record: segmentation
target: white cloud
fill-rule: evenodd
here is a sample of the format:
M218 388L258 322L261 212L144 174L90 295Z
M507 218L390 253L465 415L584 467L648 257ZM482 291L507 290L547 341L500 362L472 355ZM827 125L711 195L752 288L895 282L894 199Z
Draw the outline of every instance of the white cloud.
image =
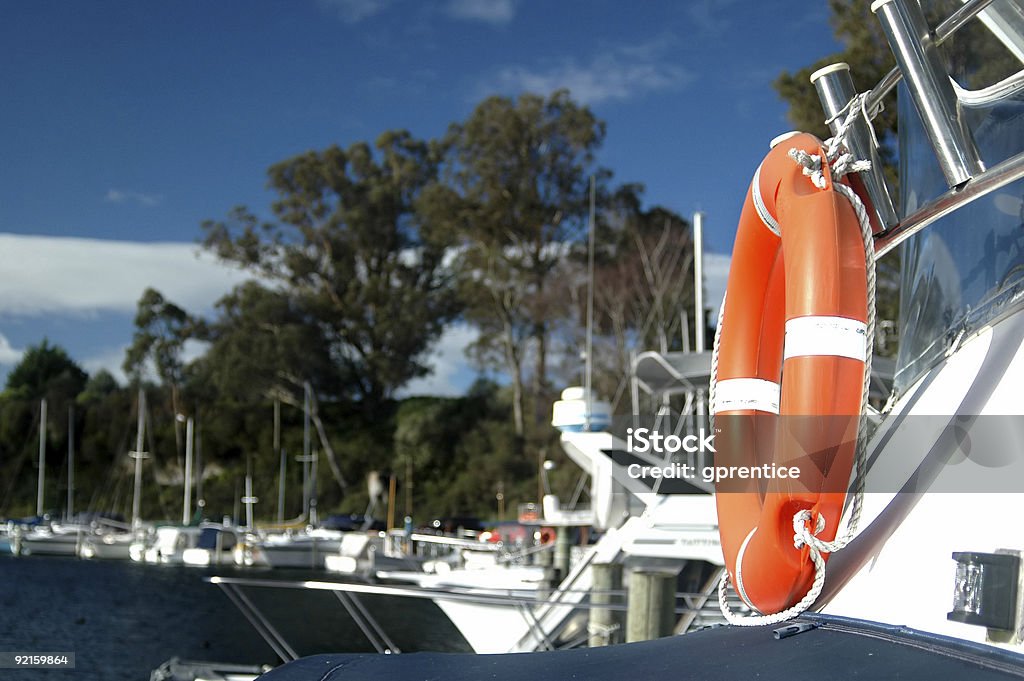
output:
M479 21L495 25L503 25L508 23L514 18L517 4L514 0L449 0L444 11L453 18L462 20Z
M188 364L206 354L210 347L210 342L194 339L187 339L184 344L181 357L184 363Z
M358 23L381 12L389 5L391 0L319 0L319 4L323 9L333 12L344 22L350 24Z
M464 384L464 376L469 367L469 362L465 353L466 348L477 338L479 332L465 324L450 325L443 333L426 363L434 368L432 374L412 381L401 390L401 396L419 395L454 396L463 395L468 386ZM462 381L459 374L463 374Z
M123 363L128 344L123 344L116 346L110 346L88 356L79 363L91 376L100 370L105 370L112 374L117 381L123 385L128 383L127 377L123 370ZM204 355L209 347L209 342L190 339L185 342L181 357L182 361L187 364ZM148 369L149 379L156 380L157 375L155 369L151 365ZM0 359L0 364L4 363Z
M4 335L0 334L0 365L9 366L16 365L22 358L24 354L24 350L15 349L11 345L9 341Z
M117 381L123 385L128 382L123 370L122 365L128 345L124 344L119 346L107 348L82 360L79 365L90 375L94 375L100 370L105 370L112 374Z
M163 200L163 195L149 194L115 189L111 189L104 195L104 201L117 204L130 203L146 207L154 207L160 205Z
M0 314L35 316L59 314L78 315L112 311L134 313L137 301L147 286L157 289L168 299L196 314L208 310L219 297L251 276L221 263L213 256L188 243L143 243L76 238L0 234Z
M704 33L715 35L724 33L731 25L733 12L729 8L736 0L698 0L687 5L687 12L690 19L698 30Z
M530 68L523 66L512 66L502 69L497 76L498 89L504 91L523 91L546 93L562 88L568 88L575 99L588 104L611 100L625 100L652 92L679 89L693 80L694 76L684 68L661 58L667 46L663 37L644 45L627 46L604 51L582 64L574 57L567 57L541 68Z

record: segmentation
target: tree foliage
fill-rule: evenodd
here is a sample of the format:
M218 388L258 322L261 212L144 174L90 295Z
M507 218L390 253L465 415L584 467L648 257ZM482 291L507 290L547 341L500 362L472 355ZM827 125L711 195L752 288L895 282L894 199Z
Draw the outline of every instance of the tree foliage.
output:
M526 363L532 353L532 392L536 398L546 389L549 342L554 320L565 315L568 305L554 281L568 244L579 238L586 223L589 176L596 174L603 179L607 174L595 167L595 152L603 140L606 127L589 109L573 102L566 91L559 91L546 98L526 93L517 99L493 96L480 103L464 123L452 125L443 145L447 162L444 183L435 183L422 199L420 207L437 225L446 227L457 239L459 257L456 263L466 318L481 330L474 353L481 362L503 369L513 380L515 430L520 437L525 433Z
M8 375L6 386L6 394L11 397L35 399L46 398L56 398L65 403L80 393L85 386L88 376L78 364L74 362L63 348L51 344L45 339L38 345L30 346Z
M180 419L176 416L182 413L180 392L185 365L183 356L186 341L203 336L205 332L202 321L191 316L183 308L165 299L160 292L152 288L146 288L138 301L133 341L126 351L123 370L138 385L149 370L155 371L156 375L170 390L170 400L171 410L174 415L175 453L182 468L183 444Z
M319 394L337 395L343 392L331 355L331 338L316 316L302 307L302 300L284 290L269 288L255 281L249 281L238 286L218 301L216 318L208 322L209 349L191 368L195 397L210 400L220 398L243 404L262 401L274 396L301 395L304 382L309 379Z
M182 355L186 341L201 334L201 325L182 308L170 301L166 300L160 292L152 288L146 288L139 300L134 324L135 330L132 343L126 351L123 369L137 383L151 367L162 381L171 386L177 386L181 383L184 364Z
M684 220L663 209L642 210L638 186L609 191L610 173L596 164L605 126L591 111L561 92L548 96L490 97L437 141L418 140L405 131L385 132L372 144L362 142L303 153L271 166L267 183L276 196L266 214L242 206L204 225L203 246L255 276L223 296L205 320L148 288L138 302L134 335L123 365L133 385L122 387L108 371L87 377L62 350L46 345L29 351L0 398L0 467L7 482L0 513L28 512L35 497L30 474L40 396L60 395L77 406L78 481L90 500L78 506L126 514L131 504L136 388L147 395L143 517L179 518L183 478L179 413L196 418L196 470L209 516L232 513L251 463L255 497L276 500L281 452L287 456L285 516L298 516L301 475L293 457L304 450L302 390L308 382L316 395L314 446L328 457L317 482L320 514L362 512L368 497L355 483L373 471L394 476L409 494L419 521L435 515L495 514L499 491L507 508L536 499L539 461L562 458L547 420L551 401L547 374L554 354L574 363L582 346L580 323L586 271L583 257L590 179L595 177L599 212L608 214L600 226L598 334L621 348L666 340L672 350L682 335L677 309L692 299L690 230ZM513 379L507 388L481 380L462 398L396 398L402 388L428 371L427 353L454 319L480 332L474 351L479 364L504 371ZM281 450L273 446L273 401L281 402ZM184 348L193 339L206 343L204 355L189 361ZM47 500L57 499L61 476L47 473ZM571 466L552 478L554 485L571 485ZM47 424L52 436L64 428L53 409ZM260 518L275 514L274 502L256 508ZM60 466L60 457L48 457L47 468Z
M344 150L334 145L321 152L311 151L270 167L269 184L279 197L272 207L274 220L262 221L246 208L235 209L227 221L204 223L205 245L222 257L286 288L298 307L324 332L337 373L336 386L368 405L378 404L411 379L428 372L423 356L458 310L447 273L441 266L445 248L411 208L426 185L436 177L437 161L429 145L404 132L383 133L374 147L360 142Z

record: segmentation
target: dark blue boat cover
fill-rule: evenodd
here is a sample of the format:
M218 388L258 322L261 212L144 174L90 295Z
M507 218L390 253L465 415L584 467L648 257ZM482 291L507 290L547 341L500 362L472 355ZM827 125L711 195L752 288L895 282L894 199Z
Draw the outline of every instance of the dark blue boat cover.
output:
M535 681L571 679L594 681L666 681L728 679L756 679L760 681L785 681L839 679L897 679L908 681L978 680L1024 678L1024 656L994 648L907 629L833 617L813 616L799 620L810 625L805 632L779 638L775 633L785 625L762 627L719 627L654 641L599 648L523 654L485 655L430 653L391 655L355 654L329 654L307 657L282 666L261 677L261 681Z

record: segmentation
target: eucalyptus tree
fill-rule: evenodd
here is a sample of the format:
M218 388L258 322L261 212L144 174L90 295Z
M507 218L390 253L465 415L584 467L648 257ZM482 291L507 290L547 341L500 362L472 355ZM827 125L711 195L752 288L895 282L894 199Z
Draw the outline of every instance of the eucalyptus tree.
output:
M236 208L226 220L204 222L204 245L223 259L253 272L267 285L285 292L321 336L332 364L332 397L357 399L372 412L411 379L427 374L426 354L457 310L451 279L443 264L446 244L412 208L418 197L437 176L438 160L430 145L401 130L382 134L373 147L362 141L344 149L334 145L321 151L309 151L274 165L268 170L269 186L276 194L271 219L262 219L246 208Z
M458 235L457 266L466 318L481 331L475 349L478 359L506 370L513 384L515 432L521 437L525 430L524 409L528 363L532 358L532 394L538 398L546 387L549 338L555 320L567 313L568 303L553 284L559 264L564 260L568 246L585 232L589 178L592 174L607 175L596 167L594 155L604 138L605 126L587 107L576 104L564 90L545 97L527 93L515 99L493 95L480 103L463 123L453 124L443 142L447 163L443 184L436 185L420 201L421 212Z
M202 335L202 322L152 288L147 288L140 297L134 322L135 329L131 345L126 350L123 368L126 374L136 383L140 382L151 369L170 391L171 406L175 438L175 453L181 465L182 443L181 425L176 416L182 412L181 391L185 361L184 357L185 345L188 340Z
M336 395L342 392L341 375L332 355L332 341L327 328L312 312L303 306L303 300L286 290L269 287L251 279L237 286L217 302L215 317L207 323L208 350L189 367L189 388L196 401L215 406L222 420L227 412L239 414L261 413L270 400L278 400L298 409L303 409L302 394L307 380L318 394ZM311 415L320 433L331 472L343 492L347 485L336 456L315 409ZM221 427L211 425L207 427L215 436L223 435ZM257 440L245 444L259 451L261 443ZM265 429L251 425L245 430L258 433Z

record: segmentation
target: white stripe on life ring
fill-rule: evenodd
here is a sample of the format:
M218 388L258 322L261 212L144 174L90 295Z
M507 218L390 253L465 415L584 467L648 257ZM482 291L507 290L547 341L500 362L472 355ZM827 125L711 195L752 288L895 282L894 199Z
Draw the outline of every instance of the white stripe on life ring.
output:
M772 232L777 236L781 236L781 229L779 223L770 213L765 204L760 190L759 179L761 166L758 166L753 179L751 189L753 203L756 211L763 224Z
M714 413L738 410L755 410L775 414L779 414L780 384L765 380L751 378L736 378L717 381L715 392Z
M736 589L737 593L748 606L757 610L746 593L742 575L742 565L745 552L750 541L758 529L756 525L748 534L742 543L737 556L735 568L736 578Z
M868 346L866 324L857 320L833 316L805 316L787 320L785 326L784 359L807 356L836 356L865 361Z

